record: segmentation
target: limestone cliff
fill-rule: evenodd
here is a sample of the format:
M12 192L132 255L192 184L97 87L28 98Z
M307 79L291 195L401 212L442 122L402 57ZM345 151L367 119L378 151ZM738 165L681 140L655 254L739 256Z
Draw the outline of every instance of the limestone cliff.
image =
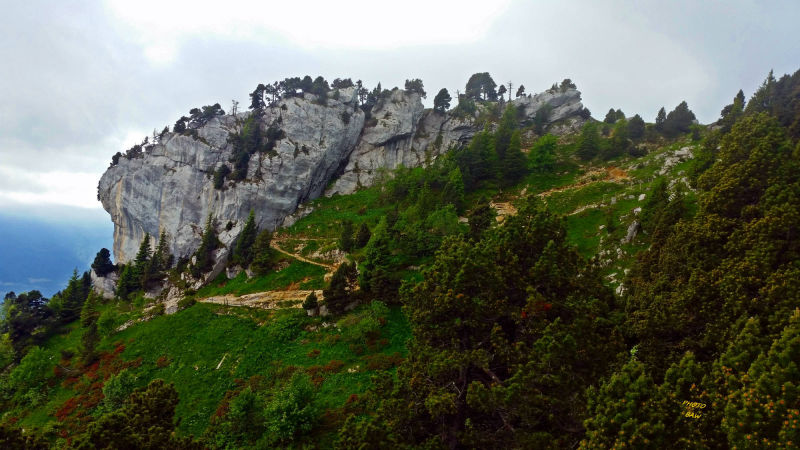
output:
M419 95L396 89L377 101L367 122L353 88L340 90L323 102L311 94L283 99L266 109L257 121L261 128L278 127L283 131L271 151L254 153L249 159L245 180L226 181L221 190L214 187L213 174L224 164L229 165L235 150L228 138L230 133L239 133L250 113L217 116L195 129L196 136L168 132L139 156L121 158L104 173L98 187L98 196L115 225L114 254L118 263L132 260L145 234L157 237L162 229L168 234L171 253L178 258L190 256L198 246L207 217L213 217L222 244L228 248L238 235L250 210L254 210L259 227L274 230L304 202L322 195L326 188L328 195L351 193L359 187L373 184L382 169L392 170L402 164L408 167L424 165L452 147L465 143L478 131L474 117L458 117L424 108ZM570 88L564 92L554 91L516 99L513 103L524 110L524 117L531 119L546 104L550 110L549 123L576 117L582 109L579 91Z

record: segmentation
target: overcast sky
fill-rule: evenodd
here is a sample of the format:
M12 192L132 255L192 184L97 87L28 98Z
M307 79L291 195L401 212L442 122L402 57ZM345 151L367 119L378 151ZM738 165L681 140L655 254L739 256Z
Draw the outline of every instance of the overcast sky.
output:
M703 124L713 121L741 87L748 98L772 68L779 75L800 69L800 1L516 1L506 0L293 1L128 1L85 2L28 0L5 3L0 21L0 209L9 210L24 208L46 211L54 204L97 209L96 184L115 152L123 150L197 106L219 102L227 111L233 98L243 103L256 84L305 74L362 79L366 85L401 86L406 78L422 78L430 101L439 88L462 89L471 73L489 71L497 82L524 83L528 92L539 92L567 76L576 83L593 115L601 119L609 108L621 108L628 116L638 113L651 122L662 104L669 110L685 99Z

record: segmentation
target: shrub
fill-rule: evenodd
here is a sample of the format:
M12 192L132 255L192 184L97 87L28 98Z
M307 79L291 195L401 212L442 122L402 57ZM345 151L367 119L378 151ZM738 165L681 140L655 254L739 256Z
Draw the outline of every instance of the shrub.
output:
M120 319L119 315L112 309L107 309L101 313L97 321L97 326L98 330L102 336L108 336L112 334L116 329L119 325Z
M308 310L316 310L318 307L318 301L314 291L312 291L306 298L302 305L303 309Z
M103 410L107 412L115 411L121 408L135 388L137 383L137 377L130 370L125 369L107 380L102 389L104 397L103 402Z
M295 373L290 380L286 388L278 392L276 396L268 403L265 409L267 419L266 421L268 434L274 442L286 442L292 439L296 434L309 432L312 428L318 415L314 402L314 388L308 375L300 373Z

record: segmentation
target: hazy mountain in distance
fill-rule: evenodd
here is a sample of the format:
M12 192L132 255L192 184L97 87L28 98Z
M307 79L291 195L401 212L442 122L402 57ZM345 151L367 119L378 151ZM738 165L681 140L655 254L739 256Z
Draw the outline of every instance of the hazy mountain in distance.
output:
M0 295L12 290L17 293L38 289L48 298L63 288L75 269L81 273L89 268L98 250L103 247L111 248L113 240L113 225L103 210L54 206L38 209L21 207L0 209Z

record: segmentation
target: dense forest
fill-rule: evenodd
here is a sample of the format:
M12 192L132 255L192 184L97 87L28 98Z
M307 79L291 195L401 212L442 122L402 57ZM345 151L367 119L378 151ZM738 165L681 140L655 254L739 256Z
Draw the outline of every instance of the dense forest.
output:
M657 113L654 124L612 108L601 122L588 118L578 132L559 137L548 134L543 121L524 121L487 73L473 75L455 107L477 113L485 128L468 142L421 168L400 168L375 187L315 202L315 211L288 228L271 233L254 226L252 213L233 250L232 264L248 270L229 279L224 273L200 290L189 289L181 280L208 271L218 241L209 216L201 246L191 261L176 261L168 254L165 234L151 244L149 235L131 264L116 266L103 248L91 268L98 275L118 274L116 298L105 298L92 289L90 273L75 273L66 287L48 300L37 291L5 294L0 344L0 441L5 448L579 448L792 448L800 439L800 194L800 71L777 79L771 73L748 102L740 90L713 125L699 126L686 102ZM332 82L306 77L258 87L251 96L253 114L285 95L356 87L366 108L381 95L347 79ZM270 310L215 304L208 298L280 289L310 289L306 302ZM277 133L255 136L233 136L243 156L222 178L239 176L249 154L282 137ZM167 279L184 289L178 312L170 315L148 292ZM346 255L327 280L321 267L286 255ZM196 110L176 123L176 132L190 132L197 122L222 113L219 105ZM666 160L689 147L694 157L667 168ZM425 96L422 80L407 80L405 88ZM436 109L449 109L450 95L442 89ZM575 87L568 79L552 89Z

